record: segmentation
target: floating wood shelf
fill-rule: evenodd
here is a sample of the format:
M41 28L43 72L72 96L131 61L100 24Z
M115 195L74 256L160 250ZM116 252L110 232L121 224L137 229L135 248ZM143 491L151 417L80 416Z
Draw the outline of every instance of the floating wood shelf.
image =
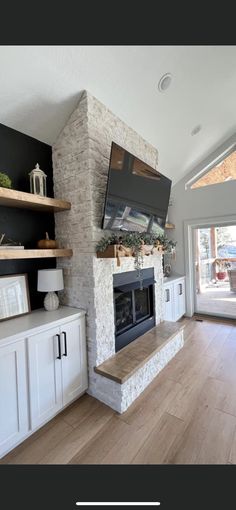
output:
M57 212L69 210L71 209L71 203L65 200L57 199L46 197L42 197L38 195L0 187L0 205L4 206L36 210L48 212Z
M166 223L165 225L165 229L175 229L175 225L172 223Z
M73 251L70 249L28 249L30 250L24 249L0 249L0 260L23 259L43 258L62 257L70 257L73 255Z

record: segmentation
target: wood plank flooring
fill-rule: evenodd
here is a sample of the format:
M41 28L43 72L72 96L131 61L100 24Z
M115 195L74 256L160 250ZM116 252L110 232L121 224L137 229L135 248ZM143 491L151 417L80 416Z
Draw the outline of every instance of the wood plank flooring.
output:
M228 283L228 288L205 288L200 294L196 294L197 302L197 309L202 313L216 314L221 315L225 315L236 319L236 293L231 291Z
M124 414L120 415L88 395L84 395L1 460L2 464L118 464L236 464L236 324L219 322L186 320L184 329L185 345L144 392Z

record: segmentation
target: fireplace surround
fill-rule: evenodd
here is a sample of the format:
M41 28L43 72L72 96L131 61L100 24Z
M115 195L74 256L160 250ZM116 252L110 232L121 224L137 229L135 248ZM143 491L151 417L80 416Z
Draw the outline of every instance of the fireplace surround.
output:
M142 282L138 279L136 270L113 275L114 299L115 340L115 351L118 351L143 334L155 326L154 305L154 286L155 282L154 277L154 268L142 269Z
M119 384L95 372L95 367L121 353L116 353L116 345L114 317L114 286L113 276L135 270L134 258L123 256L120 267L114 259L97 259L96 254L96 245L102 236L101 224L108 172L111 142L113 141L125 148L152 167L157 169L158 159L158 151L85 90L80 96L78 104L53 146L54 196L60 197L62 188L66 197L71 203L71 210L55 216L56 236L61 246L71 246L73 250L73 258L58 259L57 266L64 269L64 290L60 294L60 302L65 305L86 309L86 326L88 361L89 394L121 413L126 410L182 345L182 339L172 340L165 350L155 355L123 384ZM157 326L163 319L164 303L162 257L160 253L144 257L143 269L152 268L156 282L153 286L154 306L153 314ZM120 351L124 353L129 345Z

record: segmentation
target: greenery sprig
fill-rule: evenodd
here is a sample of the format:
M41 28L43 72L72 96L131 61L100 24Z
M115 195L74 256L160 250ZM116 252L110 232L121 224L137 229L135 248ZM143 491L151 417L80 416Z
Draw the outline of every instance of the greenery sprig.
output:
M128 233L122 233L122 235L112 234L106 237L102 237L100 241L96 244L96 251L104 252L109 245L121 244L126 247L131 248L135 250L141 250L142 244L154 245L158 243L162 245L164 251L168 252L172 252L176 245L176 241L171 240L164 234L152 234L144 233L130 232Z

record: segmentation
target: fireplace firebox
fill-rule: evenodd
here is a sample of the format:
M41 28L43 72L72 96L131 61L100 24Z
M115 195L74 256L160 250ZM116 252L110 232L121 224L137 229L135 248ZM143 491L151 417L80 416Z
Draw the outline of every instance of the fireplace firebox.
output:
M155 326L154 301L154 268L142 269L142 288L140 288L140 282L135 271L131 271L113 275L114 299L115 323L115 350L118 351L153 327Z

